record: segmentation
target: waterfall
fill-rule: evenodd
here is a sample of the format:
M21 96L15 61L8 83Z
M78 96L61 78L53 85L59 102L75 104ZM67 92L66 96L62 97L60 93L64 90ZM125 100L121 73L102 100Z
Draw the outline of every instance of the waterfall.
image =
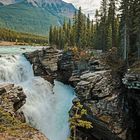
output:
M69 134L69 125L68 121L69 117L68 112L70 109L72 105L72 100L74 97L74 92L72 88L70 86L62 84L62 83L55 81L54 86L54 87L47 81L40 77L38 77L34 76L31 64L27 61L25 57L21 55L2 55L0 58L0 82L2 83L4 82L13 83L22 87L27 97L26 102L26 103L21 109L24 113L27 122L31 125L39 130L46 135L49 139L50 140L66 140Z

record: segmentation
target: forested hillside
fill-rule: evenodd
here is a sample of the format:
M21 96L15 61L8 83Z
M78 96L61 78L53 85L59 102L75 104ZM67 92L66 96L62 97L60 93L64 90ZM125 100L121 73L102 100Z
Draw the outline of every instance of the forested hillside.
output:
M50 44L55 45L56 45L60 48L77 46L78 47L84 49L92 48L93 49L99 49L105 52L111 49L112 48L116 48L118 53L118 56L124 60L128 61L129 59L131 64L135 60L140 58L140 1L138 0L132 0L134 1L127 0L123 0L118 4L118 0L102 0L100 9L96 11L95 19L94 21L90 21L89 17L87 17L83 15L80 7L78 12L76 12L73 20L73 24L72 25L70 20L69 23L64 22L63 26L61 27L57 27L55 26L50 28L50 34L49 38Z
M0 27L3 28L7 28L15 31L28 33L40 35L48 35L48 32L51 25L59 26L63 24L63 21L65 17L67 19L72 18L73 15L75 10L76 10L72 4L69 4L60 0L55 1L51 0L40 1L36 0L21 0L23 1L18 1L17 3L5 5L2 5L3 3L0 4Z
M25 33L21 33L6 29L0 28L0 41L8 41L15 42L19 43L17 42L24 43L31 43L40 44L44 45L42 44L47 44L48 42L48 38L46 37L39 36Z

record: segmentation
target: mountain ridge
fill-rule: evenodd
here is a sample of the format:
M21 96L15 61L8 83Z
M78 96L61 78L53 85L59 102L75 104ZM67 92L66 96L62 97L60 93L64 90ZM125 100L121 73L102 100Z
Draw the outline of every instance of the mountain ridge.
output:
M0 3L4 5L8 5L18 3L23 1L25 0L0 0Z
M7 1L7 4L1 2L4 0L0 0L1 5L0 8L0 27L2 28L6 28L21 32L37 34L38 35L48 35L48 32L51 25L59 26L63 24L64 19L68 20L69 18L71 19L76 9L75 8L72 4L67 3L61 0L16 0L10 1L12 0Z

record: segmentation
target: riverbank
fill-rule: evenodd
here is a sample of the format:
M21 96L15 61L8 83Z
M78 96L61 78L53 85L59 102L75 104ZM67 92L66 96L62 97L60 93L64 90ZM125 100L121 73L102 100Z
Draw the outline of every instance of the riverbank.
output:
M23 46L28 45L28 43L16 42L4 41L0 41L0 46L15 46L22 45Z
M34 46L46 46L46 44L41 44L31 43L27 43L23 42L25 43L21 42L16 42L4 41L0 41L0 46L6 46L4 47L9 46L29 46L27 45Z

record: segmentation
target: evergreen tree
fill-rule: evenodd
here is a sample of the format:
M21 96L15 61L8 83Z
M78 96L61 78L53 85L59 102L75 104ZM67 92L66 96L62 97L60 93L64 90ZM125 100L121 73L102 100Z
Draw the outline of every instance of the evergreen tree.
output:
M127 63L128 65L129 58L140 58L140 5L140 1L138 0L121 0L120 7L120 15L117 15L117 9L116 7L118 0L102 0L101 6L100 10L96 10L95 19L95 23L92 22L94 21L90 21L89 14L87 18L81 11L81 6L78 11L75 12L74 17L72 23L71 23L70 19L68 23L64 20L64 23L62 27L56 27L50 28L50 37L49 39L50 43L54 44L59 46L59 48L64 48L64 46L69 46L81 48L86 49L90 48L99 49L103 50L105 52L114 47L118 49L119 47L119 53Z
M53 30L51 25L49 33L49 42L52 46L53 39L52 41L53 35Z
M101 20L100 24L101 28L101 37L102 35L101 40L102 44L101 45L103 51L105 51L107 48L107 27L108 29L107 24L107 7L108 1L106 0L102 0L101 7L100 11L101 9Z
M82 33L83 23L83 16L81 11L81 7L79 7L78 14L77 19L78 17L77 21L76 34L76 42L77 46L79 46L80 48L81 42Z
M116 47L116 32L115 23L116 9L115 0L109 0L109 5L108 18L108 25L111 25L111 33L112 31L111 35L112 33L111 39L112 39L111 43L111 47Z

